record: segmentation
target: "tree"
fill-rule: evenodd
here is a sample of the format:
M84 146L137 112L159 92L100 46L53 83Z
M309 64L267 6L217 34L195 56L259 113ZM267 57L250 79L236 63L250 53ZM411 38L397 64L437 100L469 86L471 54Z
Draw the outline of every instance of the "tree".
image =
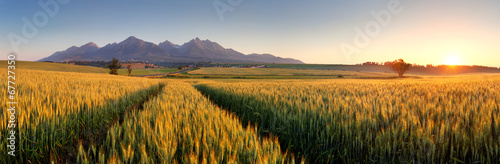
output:
M411 64L406 63L403 59L397 59L399 60L394 60L391 64L393 70L397 73L398 73L399 77L403 77L404 73L408 70L410 69Z
M108 66L110 70L110 74L118 75L118 69L120 69L122 65L123 64L119 63L119 60L113 57L112 62L109 66L108 64Z
M182 70L184 68L182 66L178 66L178 70Z
M127 65L128 73L129 76L131 76L132 70L131 65Z

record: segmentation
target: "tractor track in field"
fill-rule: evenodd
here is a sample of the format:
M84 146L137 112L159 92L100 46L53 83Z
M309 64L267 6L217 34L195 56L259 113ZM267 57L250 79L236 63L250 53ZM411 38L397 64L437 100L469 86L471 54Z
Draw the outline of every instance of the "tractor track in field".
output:
M149 94L143 98L138 102L122 112L118 114L120 116L113 119L107 126L103 126L98 129L90 129L87 131L83 131L80 138L72 143L74 144L69 145L71 146L66 148L67 153L65 157L57 163L77 163L78 149L80 142L85 150L89 150L92 145L96 148L96 156L92 159L96 159L96 161L92 161L97 163L99 159L98 158L100 149L107 135L108 130L115 125L120 125L123 123L125 115L132 112L136 110L140 110L144 109L144 104L153 98L157 97L159 93L163 90L165 84L159 84L159 88L149 91Z

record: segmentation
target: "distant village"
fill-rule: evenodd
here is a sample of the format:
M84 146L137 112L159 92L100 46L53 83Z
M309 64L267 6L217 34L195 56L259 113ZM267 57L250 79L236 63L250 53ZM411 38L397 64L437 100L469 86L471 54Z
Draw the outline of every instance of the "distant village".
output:
M81 65L99 67L106 67L111 63L107 61L70 61L68 62L60 62L64 64L75 65ZM147 69L151 68L152 69L157 68L161 68L163 67L154 64L142 62L122 62L122 67L125 68L129 65L131 65L131 68L134 69Z

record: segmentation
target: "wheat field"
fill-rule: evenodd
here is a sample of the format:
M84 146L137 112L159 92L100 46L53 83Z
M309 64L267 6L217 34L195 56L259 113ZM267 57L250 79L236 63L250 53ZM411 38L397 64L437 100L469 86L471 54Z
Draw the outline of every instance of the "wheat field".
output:
M356 80L275 81L213 82L199 83L196 87L213 101L239 116L243 123L258 124L258 133L277 135L283 149L287 149L299 156L304 156L311 163L458 163L498 163L500 156L499 127L500 79L450 79L443 82L435 80L362 81Z
M16 74L18 103L16 157L7 155L7 140L0 140L0 163L6 163L13 160L22 163L245 163L498 163L500 158L500 125L497 121L500 117L500 80L498 76L480 75L441 77L426 77L422 79L375 80L344 79L328 80L260 80L152 79L89 73L62 72L18 69ZM7 124L9 115L5 111L0 117L0 133L2 139L8 136ZM3 102L8 102L6 89L0 92ZM6 78L6 69L0 71L0 78Z
M20 152L17 157L21 163L39 161L58 161L67 153L73 151L71 145L81 138L91 137L95 134L95 130L114 119L127 108L146 96L149 91L158 88L158 80L130 78L126 77L118 77L105 74L73 73L45 71L40 71L16 69L17 85L17 126L19 138L17 148ZM0 130L3 138L7 138L7 125L8 113L4 111L0 117ZM1 139L0 144L0 154L5 155L0 161L8 159L6 150L7 140ZM3 102L8 102L6 90L2 90L1 95ZM1 79L7 79L5 70L1 70ZM1 83L1 88L7 88L6 83Z
M236 116L220 109L213 105L191 86L185 83L168 82L161 93L154 99L145 104L145 108L126 115L125 120L121 125L112 127L108 132L103 145L99 148L93 148L86 150L81 147L79 151L78 162L123 163L247 163L283 163L289 157L287 163L294 163L293 158L287 154L282 154L277 138L261 138L255 132L255 128L250 126L245 128L241 126ZM101 151L96 153L96 149Z
M12 157L7 154L7 140L0 140L1 164L14 160L21 163L97 163L138 163L190 163L194 162L211 163L231 162L248 163L296 163L293 155L281 150L276 137L260 137L253 126L243 127L236 116L218 108L188 83L153 79L116 76L105 74L73 73L18 69L16 73L18 78L17 91L18 110L17 121L19 142L16 146L16 157ZM7 138L9 132L7 125L9 115L5 111L0 117L0 130L1 138ZM0 94L7 103L7 93L4 89ZM6 70L1 70L1 78L5 78ZM0 84L5 88L6 84Z

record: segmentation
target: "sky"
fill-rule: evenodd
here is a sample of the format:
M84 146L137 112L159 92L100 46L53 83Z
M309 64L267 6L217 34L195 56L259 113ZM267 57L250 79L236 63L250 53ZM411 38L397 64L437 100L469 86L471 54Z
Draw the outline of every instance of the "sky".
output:
M158 44L166 40L180 45L197 37L214 41L227 48L231 48L246 54L255 53L269 53L280 57L293 58L312 64L355 64L369 61L376 62L390 61L401 58L410 63L423 64L448 64L500 66L500 0L442 0L438 1L422 0L274 0L187 0L180 1L166 0L90 0L86 1L68 0L0 0L0 53L6 55L11 52L17 52L19 60L37 60L73 46L80 46L92 41L101 47L109 43L120 42L131 36ZM57 4L44 8L45 4Z

